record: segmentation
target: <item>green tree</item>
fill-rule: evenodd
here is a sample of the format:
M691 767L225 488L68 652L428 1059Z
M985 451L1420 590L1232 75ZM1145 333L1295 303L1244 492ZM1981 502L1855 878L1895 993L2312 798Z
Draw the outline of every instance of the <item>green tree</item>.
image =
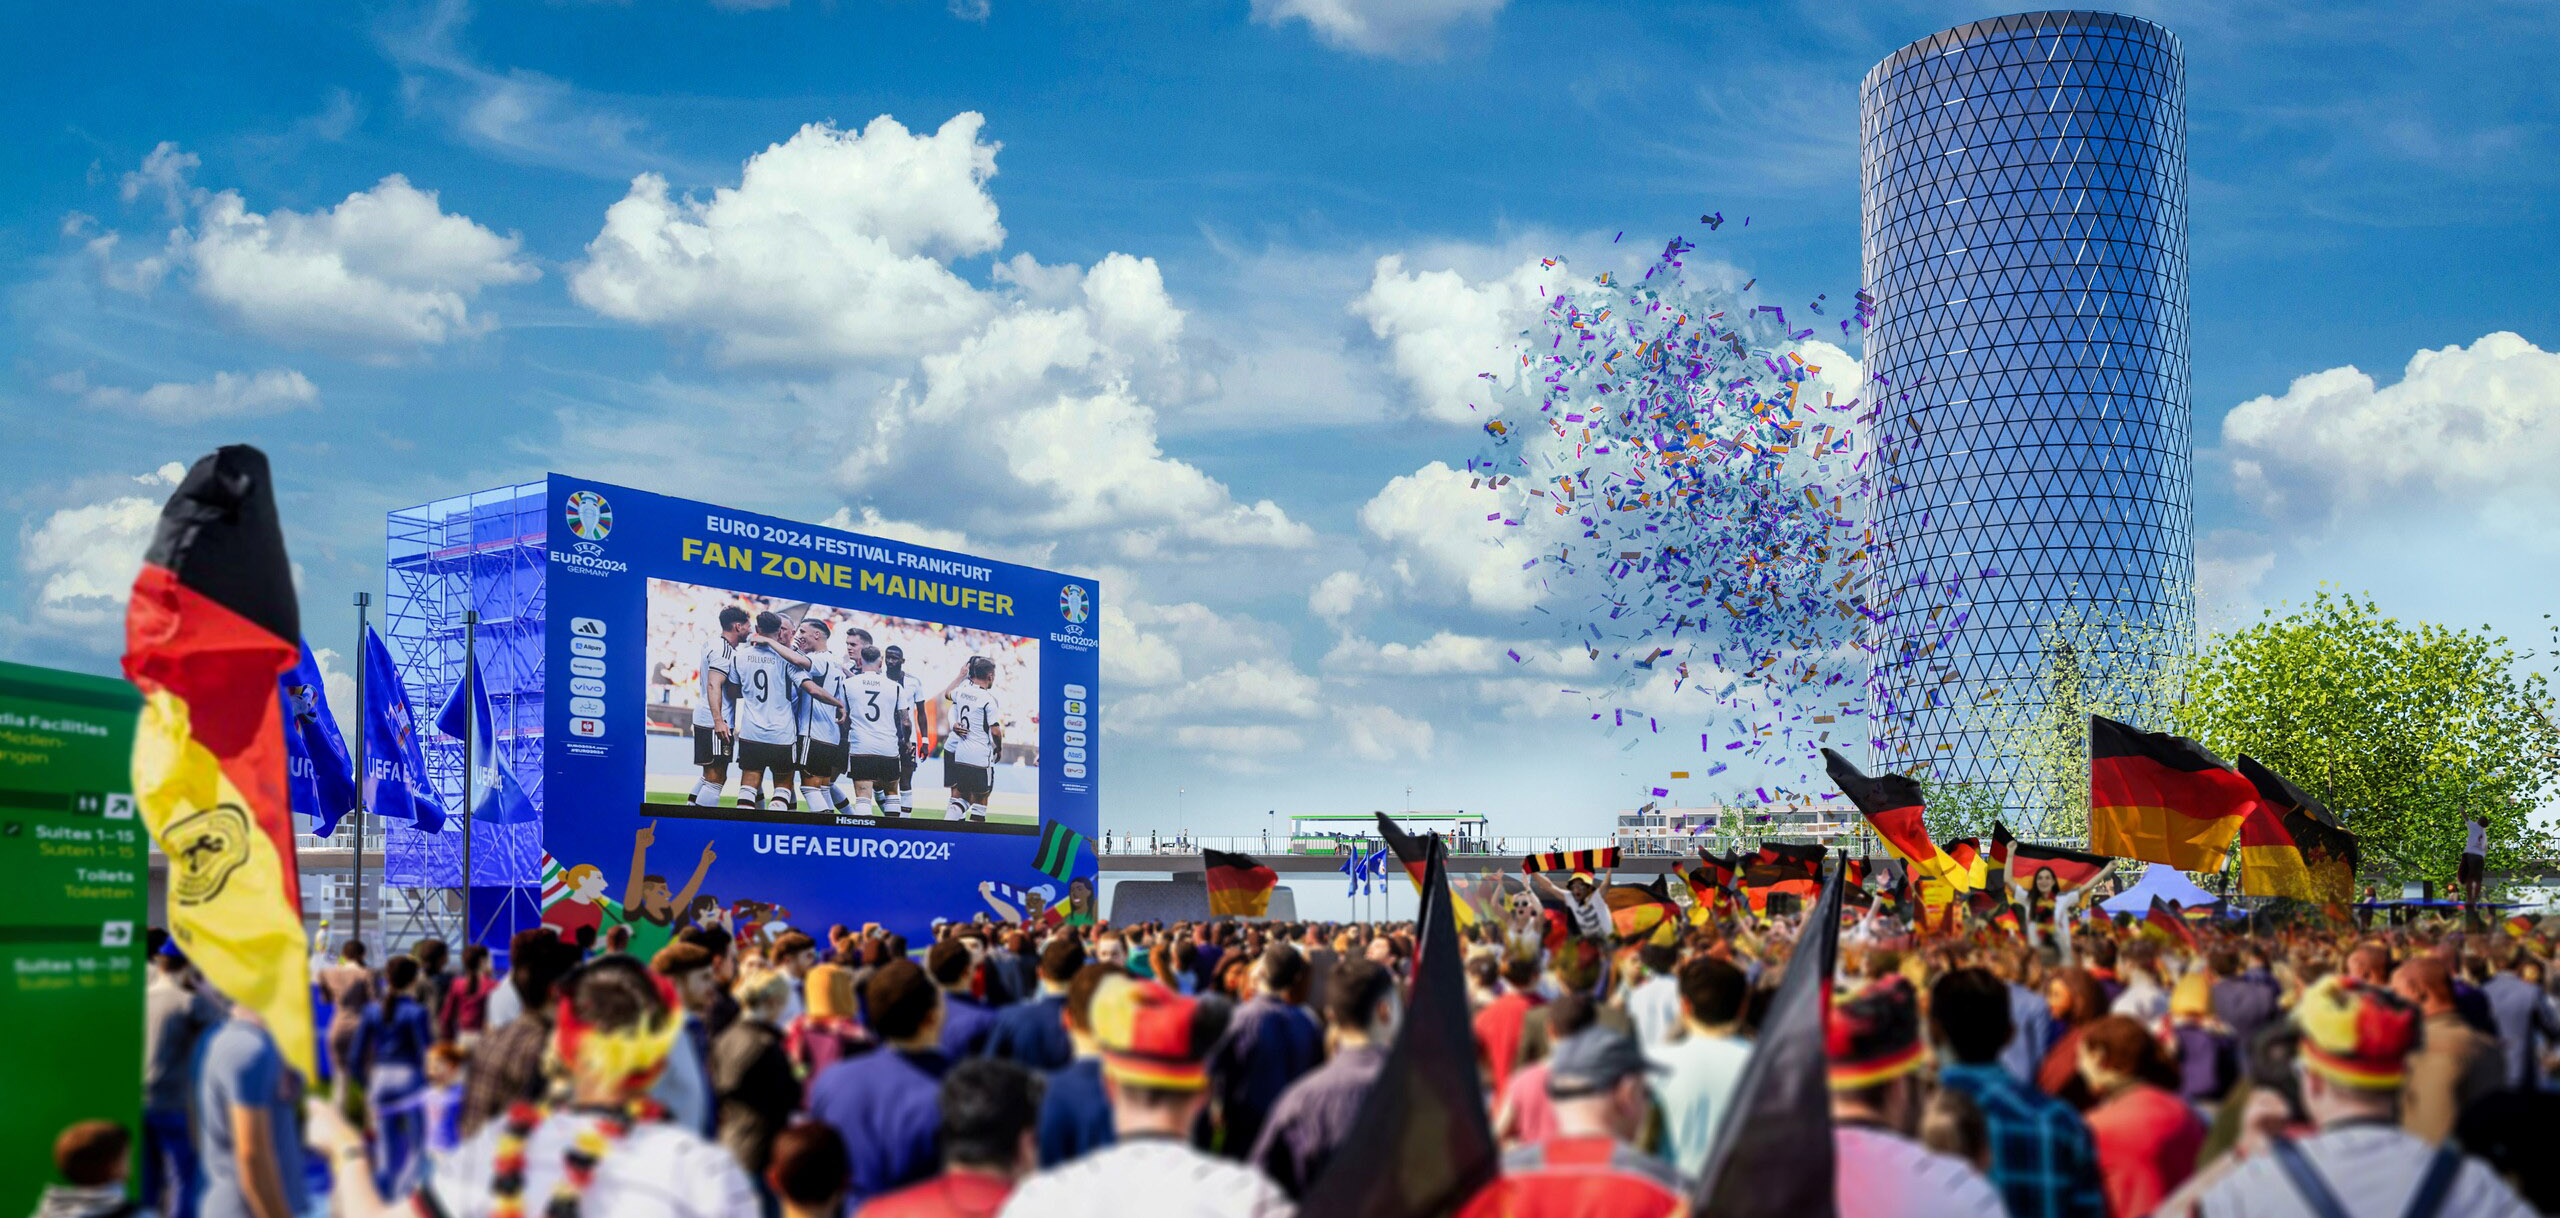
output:
M1984 851L1989 849L1994 823L2005 816L2001 792L1996 788L1976 783L1923 780L1924 821L1933 840L1941 843L1963 837L1980 837Z
M2362 873L2387 880L2453 878L2471 815L2488 818L2488 866L2494 870L2547 859L2554 839L2531 820L2560 778L2560 731L2554 731L2550 686L2541 674L2524 671L2502 635L2384 617L2372 601L2323 590L2303 605L2265 612L2257 623L2214 639L2189 669L2179 728L2229 760L2245 752L2326 802L2360 838Z

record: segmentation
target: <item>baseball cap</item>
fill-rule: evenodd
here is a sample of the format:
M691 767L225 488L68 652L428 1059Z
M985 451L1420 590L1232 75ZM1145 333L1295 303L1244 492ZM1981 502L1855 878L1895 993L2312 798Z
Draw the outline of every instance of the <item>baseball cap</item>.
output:
M1203 1089L1207 1084L1206 1058L1226 1029L1229 1015L1223 1003L1187 998L1158 982L1117 975L1105 979L1092 998L1089 1021L1099 1046L1106 1074L1117 1082L1180 1092Z
M1908 981L1897 974L1875 980L1857 994L1834 1000L1825 1025L1830 1087L1835 1090L1857 1090L1881 1084L1921 1068L1927 1060L1914 991Z
M1615 1029L1595 1024L1560 1041L1549 1059L1548 1092L1554 1099L1594 1095L1607 1090L1626 1077L1655 1071L1659 1068L1647 1059L1632 1037Z
M2300 1060L2303 1066L2345 1086L2365 1090L2391 1090L2400 1087L2405 1079L2407 1058L2420 1044L2422 1026L2418 1009L2382 987L2359 984L2334 973L2306 991L2293 1016L2300 1033Z

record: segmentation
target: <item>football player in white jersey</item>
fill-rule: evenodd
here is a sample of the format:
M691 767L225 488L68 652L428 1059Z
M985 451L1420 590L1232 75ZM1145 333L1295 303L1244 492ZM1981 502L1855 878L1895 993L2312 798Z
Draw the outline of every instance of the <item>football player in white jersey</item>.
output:
M784 641L784 619L769 610L756 614L753 633L735 648L731 664L739 695L736 710L736 760L740 770L739 807L787 811L795 809L796 753L800 734L795 696L799 688L799 674L808 668L809 658ZM773 775L772 796L766 797L765 775Z
M901 708L907 712L906 729L902 731L899 743L900 771L898 781L888 797L892 815L904 815L908 810L914 788L918 760L917 739L922 734L921 707L923 700L921 680L912 672L905 669L902 648L894 645L884 648L885 674L901 688Z
M845 676L842 666L826 652L830 627L814 614L800 622L793 641L809 660L809 667L800 673L798 782L809 811L828 811L836 805L831 788L845 767Z
M997 668L991 658L973 655L941 695L951 701L951 739L945 750L945 781L949 790L948 819L984 822L993 786L994 766L1002 747L1002 714L991 689Z
M745 610L735 605L723 607L718 614L719 635L705 648L700 664L696 702L692 712L695 763L702 768L702 780L697 785L689 802L699 806L716 806L726 784L735 733L734 714L737 692L732 669L734 647L749 632L750 618Z
M845 681L849 751L846 775L853 784L853 810L859 813L873 812L875 795L884 800L898 773L897 748L909 720L899 698L900 688L880 671L883 656L879 648L866 646L858 653L859 671ZM896 811L881 807L882 815L897 815Z

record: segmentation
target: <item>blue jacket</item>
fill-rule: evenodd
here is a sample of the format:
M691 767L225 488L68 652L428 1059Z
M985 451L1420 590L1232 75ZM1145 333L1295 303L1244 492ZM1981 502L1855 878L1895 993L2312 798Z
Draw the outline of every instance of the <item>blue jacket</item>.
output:
M1064 1068L1073 1058L1073 1047L1063 1024L1064 997L1060 995L1044 994L999 1012L985 1048L987 1056L1013 1061L1042 1074Z
M821 1072L809 1089L807 1108L810 1115L835 1129L844 1140L852 1163L845 1209L851 1212L867 1199L928 1178L940 1170L938 1091L950 1060L939 1052L887 1048L837 1063Z
M955 1060L982 1055L997 1021L997 1012L982 1002L966 994L945 991L944 996L944 1018L941 1047L944 1054Z
M1038 1117L1037 1136L1041 1168L1047 1169L1116 1143L1116 1130L1098 1058L1079 1058L1049 1076Z

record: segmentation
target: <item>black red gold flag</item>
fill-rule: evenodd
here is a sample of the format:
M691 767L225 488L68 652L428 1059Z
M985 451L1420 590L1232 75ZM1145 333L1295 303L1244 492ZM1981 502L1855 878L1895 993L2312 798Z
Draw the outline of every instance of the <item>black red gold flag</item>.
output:
M1688 1212L1718 1218L1832 1218L1836 1215L1835 1158L1825 1027L1837 954L1843 876L1836 870L1825 884L1769 1008L1751 1056L1735 1086L1732 1111L1720 1121L1704 1163L1674 1163L1698 1181Z
M2261 810L2245 820L2240 836L2243 895L2284 896L2327 904L2351 903L2359 852L2357 836L2342 827L2323 804L2245 753L2237 758L2236 768L2257 789Z
M1765 913L1768 897L1773 894L1791 895L1800 900L1810 900L1816 895L1826 846L1763 842L1755 855L1744 857L1741 882L1746 901L1753 913Z
M195 463L166 503L129 599L124 671L145 698L131 763L140 816L169 861L168 916L172 936L205 978L233 1001L258 1012L285 1059L308 1077L316 1077L306 932L303 925L278 677L296 667L300 654L298 609L265 456L255 448L229 445Z
M1924 796L1917 781L1900 773L1870 777L1836 751L1825 747L1822 751L1831 780L1852 802L1894 856L1905 861L1914 875L1935 877L1951 885L1959 884L1953 873L1957 868L1931 839L1924 821Z
M1523 872L1597 873L1613 869L1620 864L1620 851L1617 846L1537 853L1524 857Z
M1428 858L1437 835L1418 837L1407 832L1384 812L1376 813L1381 839L1409 876L1418 893L1424 889ZM1457 885L1453 880L1453 912L1462 934L1485 916L1477 907L1479 901L1491 901L1490 894L1479 894L1475 900L1457 890Z
M1277 873L1251 856L1210 849L1203 852L1209 906L1212 917L1263 917L1267 912L1271 894L1278 881Z
M2144 918L2147 927L2157 930L2169 938L2192 950L2198 945L2192 929L2187 926L2177 910L2172 909L2158 897L2153 896Z
M1499 1153L1485 1109L1473 1038L1447 1032L1467 1027L1471 1014L1442 842L1430 839L1418 925L1419 950L1412 971L1405 1016L1342 1145L1301 1199L1299 1213L1350 1218L1432 1218L1453 1213L1498 1176Z
M2113 860L2107 856L2065 848L2040 845L2012 838L2002 823L1994 821L1995 849L2005 848L2007 852L2007 869L2010 883L2016 887L2032 889L2039 872L2053 872L2058 893L2075 891L2097 880Z
M2089 841L2092 852L2170 865L2191 872L2211 872L2223 869L2230 846L2258 795L2252 784L2192 739L2161 733L2148 733L2107 718L2091 716L2091 802Z
M1668 874L1659 876L1649 885L1612 884L1603 893L1604 902L1610 911L1614 935L1620 943L1647 941L1668 945L1675 940L1683 921L1682 911L1668 892Z

